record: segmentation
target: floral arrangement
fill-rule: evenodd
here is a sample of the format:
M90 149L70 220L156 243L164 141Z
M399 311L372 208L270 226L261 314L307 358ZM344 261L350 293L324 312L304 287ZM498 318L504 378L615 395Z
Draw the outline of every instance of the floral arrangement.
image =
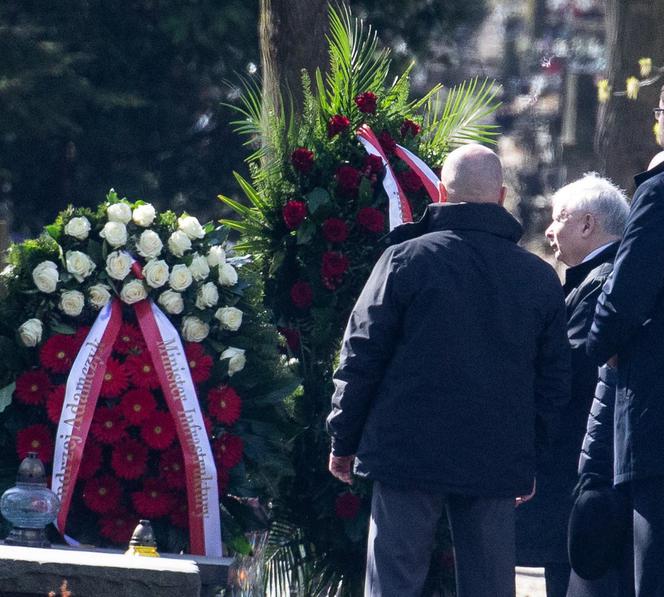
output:
M409 99L409 70L388 84L389 51L380 49L375 33L343 8L330 10L330 66L325 76L317 72L315 92L307 73L303 74L303 106L301 112L288 118L255 89L247 88L237 130L263 142L262 147L248 159L252 181L235 175L249 202L249 207L225 195L220 197L241 219L223 221L244 235L237 248L250 252L259 260L265 280L265 301L299 366L304 389L293 408L301 429L293 455L296 475L284 490L279 508L284 532L272 531L277 548L273 560L275 592L284 568L291 570L290 583L306 595L324 595L333 586L336 595L357 595L363 583L364 553L370 506L370 488L356 481L350 489L331 477L327 471L328 441L323 422L330 409L332 371L348 314L382 249L388 228L388 197L383 187L386 166L381 158L367 153L357 137L358 127L369 126L375 134L399 184L407 196L416 219L431 200L420 178L395 153L398 143L437 169L450 149L469 140L491 142L496 132L485 120L497 108L491 83L474 80L448 92L446 102L439 100L440 84L420 99ZM440 565L431 578L449 584L450 571L440 573ZM440 553L447 553L444 541Z
M0 345L5 363L1 373L6 386L1 392L4 410L0 415L0 432L5 449L5 469L15 471L16 461L34 451L47 466L53 459L54 437L63 406L67 376L96 315L110 300L119 299L123 306L123 320L107 366L82 459L67 533L82 541L95 544L126 544L139 518L151 518L163 549L186 549L188 519L183 457L173 418L165 404L157 374L131 306L150 298L157 303L180 333L214 456L220 495L269 497L288 467L283 446L286 418L282 402L295 386L279 355L277 337L260 310L260 285L247 258L234 257L226 244L226 228L200 224L194 216L157 211L150 204L122 199L112 190L96 211L68 208L38 239L11 246L8 266L2 276L7 295L0 308L4 327ZM232 504L236 516L222 515L225 544L246 552L241 512Z

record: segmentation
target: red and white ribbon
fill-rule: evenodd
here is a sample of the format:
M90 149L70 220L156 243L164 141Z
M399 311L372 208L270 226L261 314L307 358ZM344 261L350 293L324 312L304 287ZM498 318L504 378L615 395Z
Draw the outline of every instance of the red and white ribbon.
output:
M412 171L419 177L432 201L434 203L440 202L440 193L439 186L440 180L426 163L408 149L396 143L395 154L405 162L406 162Z

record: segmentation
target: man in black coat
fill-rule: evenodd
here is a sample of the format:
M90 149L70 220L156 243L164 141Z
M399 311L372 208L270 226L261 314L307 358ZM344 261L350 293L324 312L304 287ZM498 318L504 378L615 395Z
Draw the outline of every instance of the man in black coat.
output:
M630 494L633 510L633 527L635 588L637 597L664 597L664 368L664 162L635 177L637 188L632 203L626 228L617 254L613 273L599 297L592 327L587 342L588 352L597 363L617 364L618 376L614 421L615 425L614 483L625 485ZM664 131L664 97L660 97L659 107L656 112L660 129Z
M563 412L560 435L546 454L537 475L537 493L531 501L516 511L517 565L545 567L547 597L566 597L571 572L567 554L567 526L572 504L572 494L577 481L579 455L597 380L597 366L586 354L586 339L602 286L610 274L629 210L625 194L609 181L591 172L578 180L559 189L552 198L552 221L545 233L558 260L567 265L564 288L567 313L567 333L572 353L572 399ZM609 597L612 589L599 582L589 583L585 595ZM587 584L575 578L574 585Z
M431 205L420 223L395 229L397 243L386 250L377 263L352 312L345 332L328 425L332 440L330 472L350 484L353 459L356 473L374 481L365 592L369 597L419 597L426 577L437 523L446 507L455 546L458 597L514 597L514 499L531 494L540 453L563 405L569 400L570 365L563 291L551 266L518 246L522 228L502 207L504 191L500 161L493 152L475 143L456 150L447 157L441 175L441 194L448 203Z

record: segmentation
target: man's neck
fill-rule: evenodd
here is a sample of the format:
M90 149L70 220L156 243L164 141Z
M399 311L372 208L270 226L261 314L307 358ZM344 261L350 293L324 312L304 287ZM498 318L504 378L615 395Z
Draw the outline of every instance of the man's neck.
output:
M581 262L584 263L590 260L599 254L608 246L621 239L613 237L615 238L602 239L602 241L597 243L593 249L588 252Z

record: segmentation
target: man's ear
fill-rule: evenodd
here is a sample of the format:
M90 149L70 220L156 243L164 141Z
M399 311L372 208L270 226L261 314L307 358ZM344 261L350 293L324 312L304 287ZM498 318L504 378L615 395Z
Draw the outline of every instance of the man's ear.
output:
M507 190L505 186L502 186L500 192L498 203L498 205L503 206L506 196L506 194Z
M446 189L442 181L439 181L438 185L439 193L439 203L446 203L448 198L448 194Z
M596 219L594 215L590 213L586 213L583 217L583 224L581 232L582 237L586 238L592 235L594 231L597 224Z

